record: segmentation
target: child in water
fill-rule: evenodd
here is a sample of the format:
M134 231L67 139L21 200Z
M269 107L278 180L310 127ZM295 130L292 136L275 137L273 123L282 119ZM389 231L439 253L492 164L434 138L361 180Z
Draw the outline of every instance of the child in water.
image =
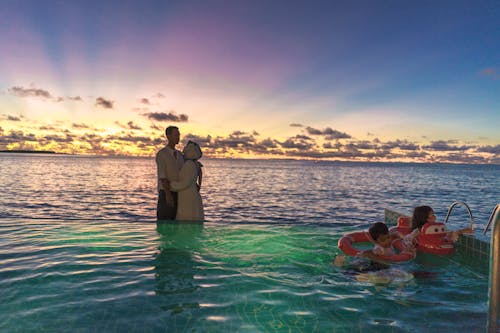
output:
M392 245L392 239L388 228L386 224L382 222L378 222L369 227L368 231L375 244L373 249L363 252L362 256L366 257L372 260L377 260L379 256L390 256L395 255L395 251Z
M406 283L414 278L413 274L407 272L396 268L391 268L391 266L380 257L383 256L392 256L396 254L392 244L393 240L388 229L387 225L381 222L378 222L371 225L368 231L372 239L375 244L373 249L364 251L358 256L369 259L369 261L363 260L354 262L347 266L345 274L354 276L357 281L378 284ZM344 266L346 262L345 256L339 254L333 263L338 266Z
M386 224L381 222L377 222L370 226L368 231L375 244L372 250L363 251L359 256L367 258L371 261L369 265L359 270L364 271L368 271L384 269L389 267L386 263L381 260L380 256L390 256L396 254L392 244L392 239ZM345 264L346 260L345 256L340 255L335 258L334 264L337 266L342 266Z
M403 238L403 246L407 249L412 249L416 248L417 242L416 237L420 235L421 229L426 223L436 223L436 217L433 210L430 206L419 206L414 209L412 218L412 222L411 226L412 232ZM447 233L446 237L451 241L456 242L460 234L470 234L474 231L470 228L465 228L455 231L451 231Z

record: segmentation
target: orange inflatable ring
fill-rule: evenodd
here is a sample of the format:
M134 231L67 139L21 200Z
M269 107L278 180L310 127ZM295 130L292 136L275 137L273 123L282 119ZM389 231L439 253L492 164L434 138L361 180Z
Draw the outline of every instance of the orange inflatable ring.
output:
M345 235L339 239L338 244L339 249L343 251L346 255L351 256L356 256L360 255L365 251L354 248L354 243L374 243L368 231L362 231L360 232L353 232ZM378 255L377 257L384 261L389 262L401 262L410 260L414 258L415 254L412 252L404 251L403 248L401 239L397 239L393 241L393 246L401 252L394 255Z
M338 244L339 249L343 251L346 255L351 256L355 256L360 255L363 251L357 249L352 245L355 243L360 243L373 242L372 238L367 231L363 231L359 232L355 232L349 233L345 235L339 239Z

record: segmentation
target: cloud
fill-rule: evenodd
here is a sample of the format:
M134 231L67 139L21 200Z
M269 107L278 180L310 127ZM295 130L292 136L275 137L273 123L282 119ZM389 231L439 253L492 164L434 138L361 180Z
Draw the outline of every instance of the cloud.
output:
M387 149L391 149L398 148L402 150L414 151L419 149L420 147L414 143L409 142L406 140L399 140L399 139L395 141L390 141L382 144L380 148Z
M73 123L72 126L72 128L79 129L88 129L89 127L89 126L83 123L77 124L78 123Z
M277 148L278 146L278 142L276 140L269 138L268 138L259 142L259 145L268 148Z
M334 139L348 139L352 137L346 133L331 129L332 128L327 127L323 132L323 134L327 136L326 138L331 140Z
M336 159L359 160L378 160L390 157L388 152L384 151L376 152L366 152L364 153L357 149L353 146L346 146L339 150L330 151L306 150L287 151L285 155L290 156L302 158L327 159L331 159L332 158Z
M123 124L117 121L115 121L115 124L124 129L131 130L143 130L141 129L143 128L136 124L132 121L127 122L127 124Z
M137 143L140 142L145 142L149 143L152 141L150 137L142 136L135 136L129 133L128 134L120 135L112 135L105 137L106 142L107 141L120 141Z
M150 105L151 104L148 98L141 98L139 102L142 104Z
M96 100L95 105L98 106L102 107L106 109L113 109L113 106L114 102L110 100L107 100L102 97L97 97Z
M423 159L430 155L428 153L424 151L410 151L406 153L405 154L404 156L408 158L412 158Z
M21 118L20 117L8 115L7 118L8 121L21 121Z
M123 124L117 121L115 121L114 124L115 124L122 128L126 128L126 125Z
M165 142L164 139L160 138L155 138L151 140L151 144L154 146L164 145Z
M267 154L276 155L283 155L284 152L280 149L280 145L278 141L274 139L268 138L254 143L251 149L253 153L258 154L264 154L269 155Z
M27 88L20 86L14 86L8 89L9 93L15 96L24 98L27 97L35 97L42 98L47 100L51 100L58 103L66 100L73 101L82 101L82 98L80 96L60 97L53 96L49 91L44 89L38 88L32 85L31 87Z
M256 140L253 135L247 133L242 131L237 130L233 132L226 138L218 137L214 139L213 143L214 147L219 148L223 147L224 148L244 148L246 152L255 144Z
M323 134L321 130L315 129L311 127L307 126L309 127L306 127L306 130L308 134L313 135L321 135Z
M23 131L15 131L11 130L8 135L2 135L0 138L0 144L8 144L21 142L30 141L37 141L37 139L35 135L31 133L25 135ZM2 132L3 134L3 129Z
M154 130L159 130L157 131L161 130L163 131L166 129L164 128L154 124L152 124L151 123L150 128Z
M489 153L497 155L500 155L500 145L494 145L496 146L487 145L489 146L478 147L476 150L476 151L481 152Z
M303 127L303 125L298 123L292 123L288 126L293 127Z
M373 143L369 141L363 140L364 141L360 141L353 143L351 143L345 146L355 147L357 149L366 150L370 150L377 149L380 147L375 143Z
M57 128L53 126L43 125L44 126L40 126L39 129L39 130L50 131L54 131L58 130Z
M155 93L157 94L153 95L153 98L165 98L165 95L161 93Z
M430 150L446 152L451 151L464 151L473 148L475 148L475 146L468 146L464 145L460 146L454 145L450 145L456 143L456 140L450 140L446 141L442 140L437 140L439 141L432 141L430 145L426 145L422 147L425 149L430 149Z
M182 114L178 115L176 113L172 112L167 113L165 112L149 112L151 113L147 113L141 114L151 120L161 121L182 122L186 122L188 121L188 117L186 114Z
M129 129L134 130L141 130L142 128L138 125L134 124L133 121L129 121L127 124Z
M74 135L68 134L64 136L60 135L54 135L48 135L41 137L38 141L42 144L47 144L50 142L65 143L69 143L73 142L75 138Z
M131 109L134 111L137 112L148 112L150 109L147 107L135 107Z
M451 153L444 156L433 156L433 161L435 162L448 163L484 163L488 161L482 156L470 154L458 153Z
M26 88L19 86L15 86L8 89L9 90L7 91L13 95L20 97L40 97L48 99L52 99L53 98L51 94L46 90L37 88Z
M314 146L315 148L315 142L309 137L301 135L299 135L290 138L280 143L281 147L288 149L309 150L311 150Z
M328 127L323 130L319 130L308 126L306 129L307 133L311 135L324 135L326 140L345 139L350 139L351 137L349 134L335 130L329 127Z
M197 143L202 147L210 146L212 142L212 137L209 135L205 136L207 137L200 136L193 134L187 133L189 134L183 135L182 143L185 144L189 141L193 141Z
M338 142L333 143L333 145L331 142L327 142L323 144L323 148L328 149L339 149L342 145L342 143Z
M329 127L319 130L310 127L307 132L301 129L297 135L281 140L270 137L260 140L256 131L235 130L226 135L215 137L193 133L182 135L182 142L184 146L188 140L198 142L203 148L204 157L246 157L303 158L321 160L390 161L406 161L450 163L500 163L500 145L475 146L456 140L437 140L424 145L404 139L382 141L377 138L365 140L335 140L327 141L321 139L337 133ZM54 150L59 152L116 155L132 155L153 156L154 152L165 144L164 129L160 124L150 124L145 131L129 131L136 129L140 130L140 126L132 121L120 124L116 122L124 131L107 136L105 131L96 129L83 123L72 123L70 129L63 129L65 125L55 123L54 126L40 126L38 135L21 131L12 131L8 133L0 127L0 148L5 149L23 149ZM181 117L172 113L163 113L165 115ZM8 115L2 115L2 119L6 119ZM83 132L78 129L88 129Z

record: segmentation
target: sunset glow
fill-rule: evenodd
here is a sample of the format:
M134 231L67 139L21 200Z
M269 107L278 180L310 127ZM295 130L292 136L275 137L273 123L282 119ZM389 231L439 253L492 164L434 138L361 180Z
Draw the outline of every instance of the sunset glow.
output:
M0 11L0 150L45 150L72 154L152 156L165 143L164 128L170 124L180 127L183 142L189 139L199 142L207 157L252 158L285 158L334 160L476 163L500 163L500 55L499 5L493 1L387 2L311 1L48 1L8 1L2 4Z

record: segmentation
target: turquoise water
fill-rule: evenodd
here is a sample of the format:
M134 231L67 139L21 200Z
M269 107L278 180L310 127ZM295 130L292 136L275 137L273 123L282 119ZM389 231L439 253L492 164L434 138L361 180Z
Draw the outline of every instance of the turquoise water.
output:
M420 257L398 268L416 275L413 280L379 285L360 281L345 268L336 267L331 263L337 253L337 241L344 233L365 228L371 223L383 220L383 207L392 207L404 212L416 205L428 204L434 207L439 221L444 218L448 206L455 200L466 201L471 207L480 230L500 197L500 166L302 162L284 161L205 160L202 194L207 221L204 225L157 225L154 218L156 205L155 168L153 159L135 158L65 156L41 156L0 154L0 314L0 332L365 332L484 331L487 311L487 267L479 267L460 253L451 258ZM468 225L468 214L459 207L450 221L450 229Z
M486 323L487 278L484 274L454 259L435 260L423 257L400 268L409 272L419 272L413 280L401 283L377 285L358 281L344 269L331 264L338 238L353 227L342 226L330 227L254 225L223 226L215 224L197 225L158 225L141 223L74 221L62 223L50 220L39 222L21 220L1 224L1 250L0 289L2 294L0 331L5 332L308 332L364 332L483 331Z

